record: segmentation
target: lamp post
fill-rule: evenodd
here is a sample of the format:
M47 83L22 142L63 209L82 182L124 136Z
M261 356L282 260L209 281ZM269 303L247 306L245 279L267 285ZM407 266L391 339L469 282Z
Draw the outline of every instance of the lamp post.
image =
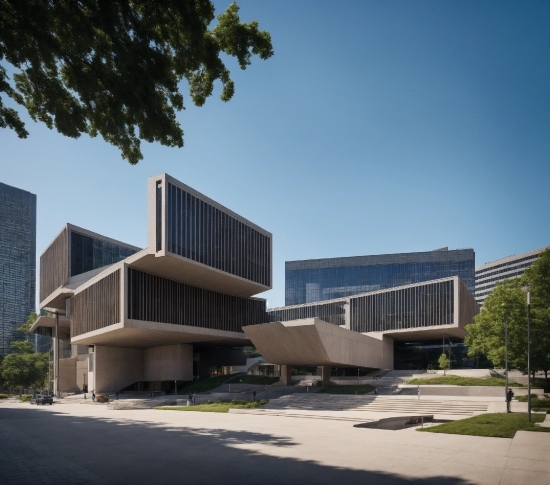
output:
M506 412L509 413L510 411L510 403L508 397L509 382L508 377L508 313L506 310L504 315L505 325L505 392L506 408Z
M522 291L527 293L527 330L528 334L527 339L528 337L527 344L527 363L528 385L528 421L531 422L531 398L530 393L531 395L530 370L530 285L528 284L522 288Z

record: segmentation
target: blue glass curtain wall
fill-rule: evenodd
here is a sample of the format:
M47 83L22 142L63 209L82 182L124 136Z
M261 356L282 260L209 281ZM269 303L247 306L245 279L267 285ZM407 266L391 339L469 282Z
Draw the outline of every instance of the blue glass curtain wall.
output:
M136 250L110 242L84 235L71 230L70 235L70 276L74 276L80 274L108 265L116 263L136 253Z
M36 195L20 189L0 183L0 356L12 352L11 342L25 338L23 333L15 331L17 327L27 320L30 312L35 311L36 277Z
M341 264L325 264L328 260L287 262L285 273L285 306L296 305L334 299L374 291L439 279L458 275L473 295L475 291L475 260L473 251L463 251L467 254L460 260L450 251L442 251L435 254L441 261L395 263L397 264L366 264L351 266L347 264L344 257Z

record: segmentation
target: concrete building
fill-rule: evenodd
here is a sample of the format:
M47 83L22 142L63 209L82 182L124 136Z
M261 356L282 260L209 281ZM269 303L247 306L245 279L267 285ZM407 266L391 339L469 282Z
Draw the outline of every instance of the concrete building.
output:
M486 298L490 295L497 284L502 281L519 277L524 273L526 269L534 264L538 258L539 254L547 248L541 248L536 250L531 251L518 255L509 256L490 262L484 264L475 268L475 298L479 305L482 306Z
M210 366L245 364L243 351L232 352L231 348L251 344L242 331L242 326L265 321L265 301L251 296L271 288L271 234L224 207L163 173L148 180L148 246L143 250L68 224L41 255L40 307L56 314L54 318L41 317L33 327L34 331L51 332L55 337L55 393L85 388L102 392L127 388L152 391L173 389L174 381L189 381L197 376L207 374ZM220 352L212 351L221 346Z
M447 347L451 339L456 343L462 341L466 334L465 327L479 311L477 303L460 278L452 277L327 301L271 309L267 311L268 320L273 323L243 328L246 334L269 361L290 366L311 365L330 366L337 372L338 368L355 367L374 369L394 369L407 360L402 346L396 344L404 342L437 342L439 348L437 357L442 354L441 345Z
M68 224L41 255L40 307L54 313L54 317L40 317L32 330L55 335L54 389L57 393L80 389L112 392L118 389L173 392L175 383L246 367L245 347L254 345L269 363L281 367L282 381L288 381L293 366L320 366L325 380L334 372L363 369L390 369L394 367L396 342L416 340L445 341L464 338L464 328L478 311L477 304L461 279L457 276L302 305L292 306L266 311L266 300L253 296L272 288L272 237L270 233L166 174L148 180L148 245L141 249Z
M448 277L459 276L473 295L475 286L474 272L475 264L475 252L471 249L449 250L445 247L434 251L333 258L285 262L285 306L303 304L343 297Z
M16 332L16 328L26 321L30 313L36 310L36 195L26 191L4 184L0 182L0 355L5 355L11 352L11 342L22 339L24 335Z

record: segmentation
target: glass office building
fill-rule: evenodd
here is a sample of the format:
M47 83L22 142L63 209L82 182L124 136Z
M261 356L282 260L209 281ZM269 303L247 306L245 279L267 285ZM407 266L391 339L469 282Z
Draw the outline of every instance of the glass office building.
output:
M509 279L517 278L523 275L526 269L533 265L537 260L540 254L547 248L542 248L518 255L513 255L494 261L487 263L476 268L475 273L476 282L475 295L476 300L480 306L483 306L484 301L492 292L499 282Z
M475 287L475 254L473 249L448 250L448 248L443 248L436 251L365 256L293 261L285 262L285 305L296 305L334 299L369 292L428 281L455 276L459 276L470 292L474 295Z
M29 314L35 310L36 274L36 195L26 191L0 183L0 354L5 355L11 351L11 342L22 339L24 335L15 330L18 326L27 321Z

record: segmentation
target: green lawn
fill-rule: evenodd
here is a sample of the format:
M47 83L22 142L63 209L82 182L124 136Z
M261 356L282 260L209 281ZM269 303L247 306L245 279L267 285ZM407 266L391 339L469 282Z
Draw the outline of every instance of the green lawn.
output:
M225 383L236 384L242 383L249 384L263 385L267 384L270 385L278 381L279 377L256 376L240 374L234 374L232 375L228 375L214 376L201 378L195 381L186 383L178 386L178 394L185 394L189 392L206 392L216 388Z
M154 408L162 410L187 411L212 412L223 413L227 413L230 408L237 409L255 409L265 405L269 401L265 400L256 401L242 400L232 400L230 401L223 401L205 404L200 404L192 406L165 406Z
M213 376L201 378L195 381L189 382L182 385L178 385L178 394L184 394L190 392L204 392L209 391L221 385L233 377L230 375L222 375L220 376Z
M318 392L322 393L335 394L365 394L370 392L374 390L375 386L367 384L363 385L337 385L325 386Z
M550 414L550 398L546 397L540 400L536 395L531 394L531 406L532 410L544 411ZM516 396L517 401L523 402L527 402L527 396Z
M534 431L549 432L550 428L543 428L534 426L534 423L543 421L546 415L538 414L532 414L532 423L528 422L527 414L509 414L500 413L496 414L484 414L465 419L430 427L426 427L417 431L439 433L494 437L513 438L516 432L521 430L528 431Z
M237 384L242 383L246 384L263 385L268 384L266 385L271 385L279 381L279 377L260 376L250 375L238 375L231 379L231 384Z
M427 378L417 378L409 380L406 384L421 385L448 385L471 386L505 386L505 379L493 377L473 378L475 377L447 376L439 376L441 377ZM524 387L514 381L509 381L509 386L514 387Z

